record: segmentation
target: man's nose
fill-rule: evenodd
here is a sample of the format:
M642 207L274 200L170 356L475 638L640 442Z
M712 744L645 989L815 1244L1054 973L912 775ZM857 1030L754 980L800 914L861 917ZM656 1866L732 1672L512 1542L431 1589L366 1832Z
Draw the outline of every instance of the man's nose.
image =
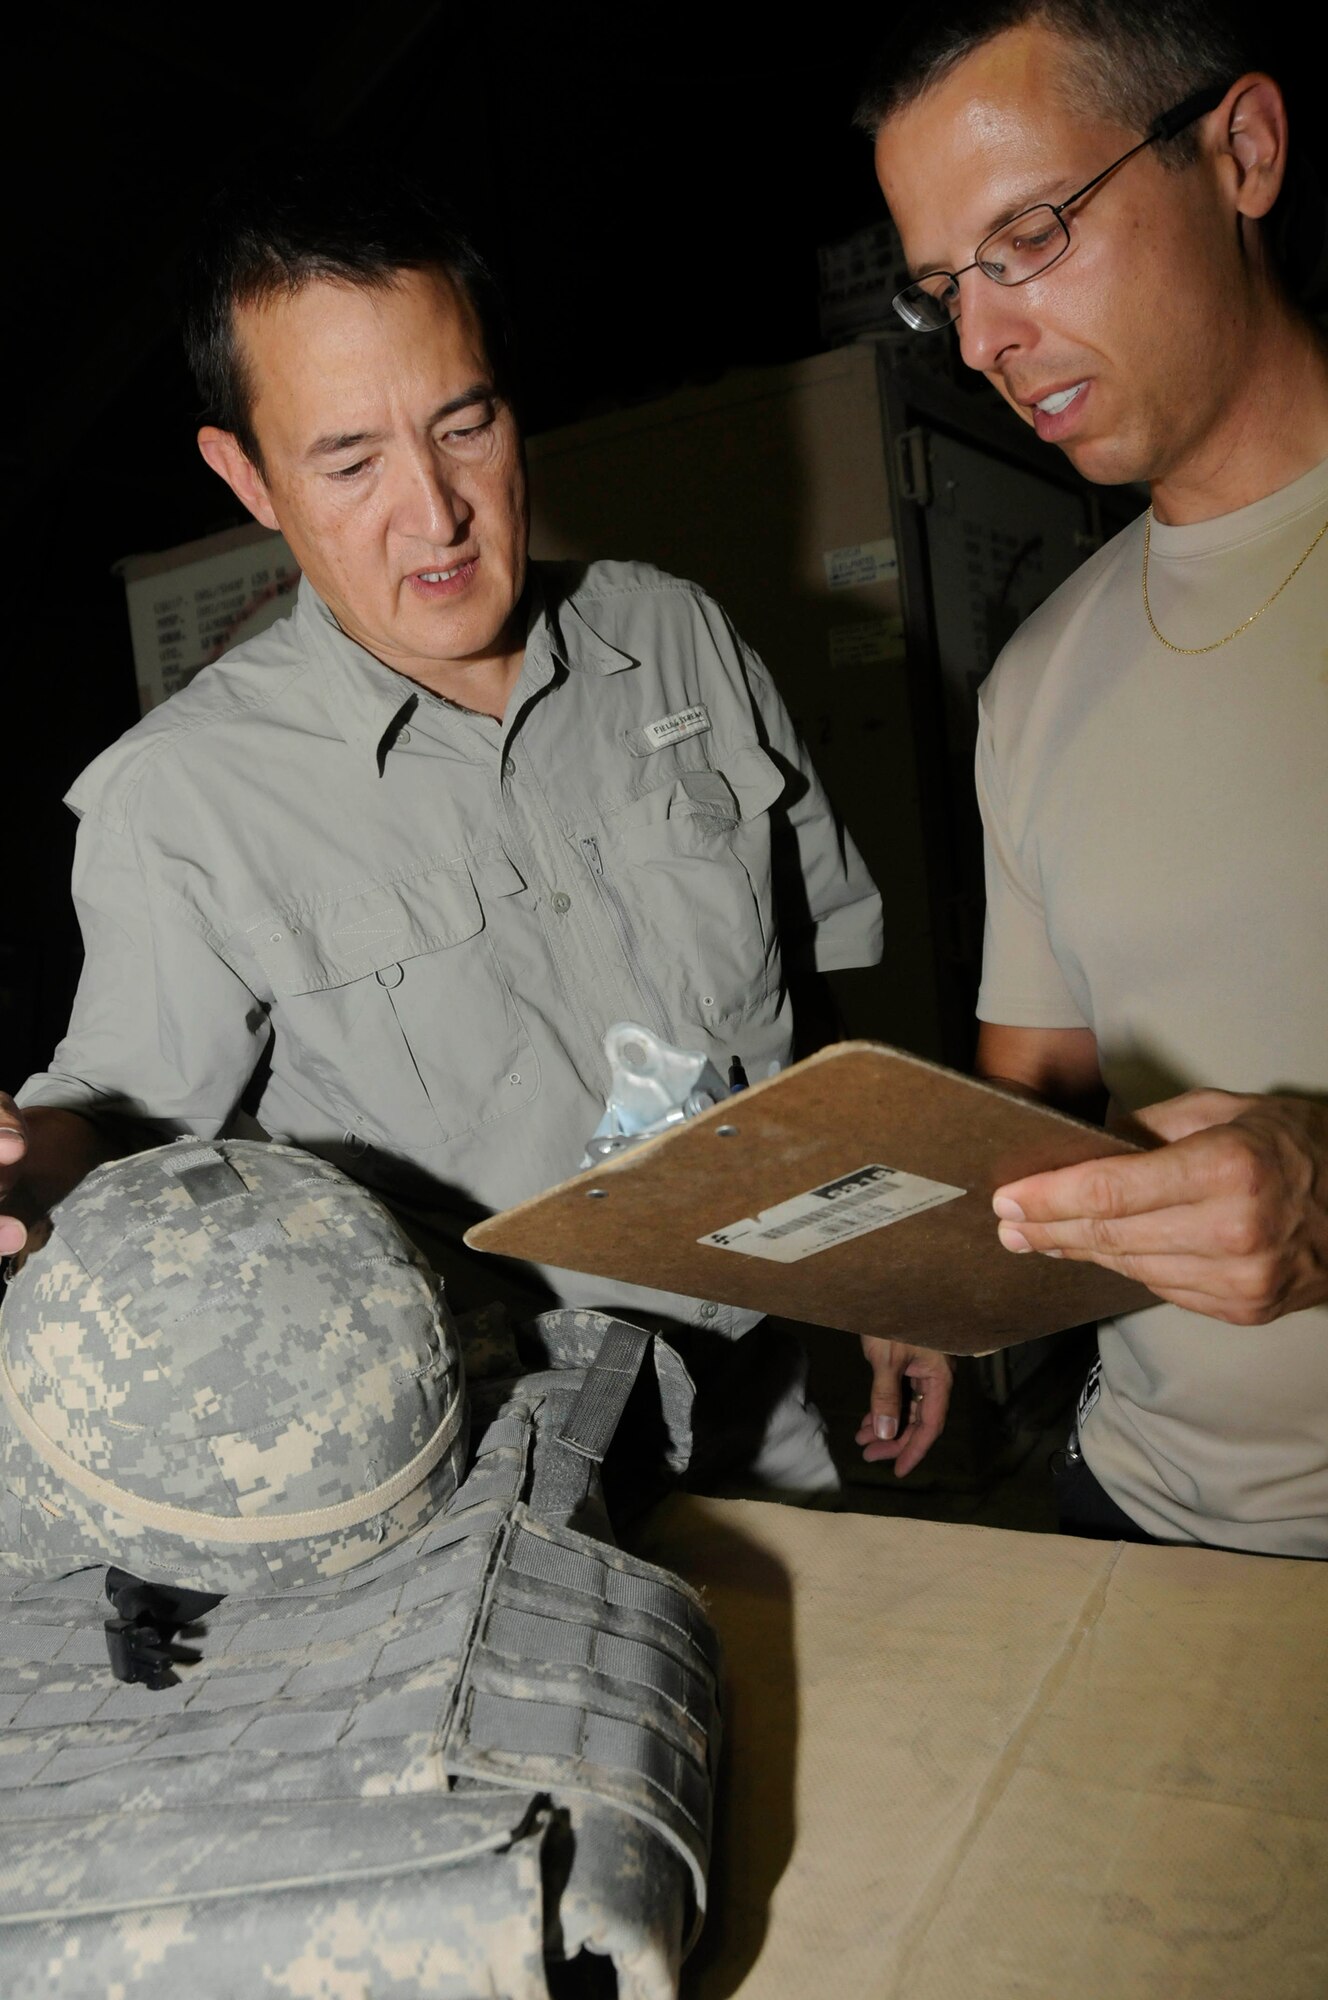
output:
M395 525L399 533L444 546L453 542L468 524L473 511L457 489L448 466L426 443L414 452L403 467L394 505Z
M1021 287L1000 286L975 268L960 277L960 314L958 328L961 356L968 367L989 374L1000 368L1001 358L1012 350L1026 350L1036 338L1036 329L1031 322Z

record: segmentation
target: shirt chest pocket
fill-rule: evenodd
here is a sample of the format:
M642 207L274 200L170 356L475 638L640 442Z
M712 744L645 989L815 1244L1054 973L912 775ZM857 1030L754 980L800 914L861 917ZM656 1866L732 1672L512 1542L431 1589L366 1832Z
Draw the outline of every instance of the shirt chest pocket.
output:
M639 937L643 954L659 971L659 980L676 1032L696 1021L715 1032L778 1004L780 971L773 891L771 809L785 790L784 774L766 751L754 745L727 752L721 769L685 771L633 801L606 829L606 862L614 874L622 904Z
M506 1116L533 1096L538 1086L538 1065L497 955L486 910L524 888L521 877L504 855L448 864L405 881L382 884L309 909L272 914L249 928L246 938L273 994L274 1070L316 1110L335 1111L347 1127L387 1149L409 1154L430 1150Z

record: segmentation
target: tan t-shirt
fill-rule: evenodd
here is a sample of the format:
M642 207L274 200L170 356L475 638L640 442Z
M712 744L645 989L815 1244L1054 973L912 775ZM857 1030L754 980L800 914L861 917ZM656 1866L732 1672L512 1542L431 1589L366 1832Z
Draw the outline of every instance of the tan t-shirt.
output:
M986 1022L1035 1027L1091 1027L1114 1101L1130 1110L1199 1086L1323 1095L1328 1085L1328 536L1257 623L1219 650L1187 657L1160 645L1147 625L1141 589L1142 517L1100 551L1015 635L982 690L977 776L987 840L988 924L978 1014ZM1328 1306L1290 1315L1266 1327L1240 1328L1162 1304L1101 1327L1102 1393L1083 1424L1084 1456L1101 1483L1143 1527L1157 1536L1287 1554L1328 1556ZM1154 525L1148 588L1157 625L1177 645L1202 646L1236 626L1265 600L1304 553L1328 513L1328 462L1253 506L1191 526Z

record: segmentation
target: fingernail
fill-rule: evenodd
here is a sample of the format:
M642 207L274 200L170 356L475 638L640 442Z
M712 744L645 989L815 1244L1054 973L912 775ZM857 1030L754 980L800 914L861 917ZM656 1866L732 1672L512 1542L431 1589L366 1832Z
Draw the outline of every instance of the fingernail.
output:
M898 1420L893 1416L879 1414L873 1417L873 1429L877 1439L883 1441L890 1441L896 1436L898 1428Z
M26 1232L22 1224L15 1221L0 1221L0 1256L15 1254L22 1249L26 1240Z
M1006 1249L1017 1254L1028 1253L1031 1247L1022 1233L1003 1221L998 1230L998 1236L1001 1243Z
M1046 1257L1060 1259L1064 1257L1064 1252L1057 1248L1050 1248L1043 1252Z
M993 1211L999 1219L1012 1222L1022 1222L1026 1220L1024 1212L1017 1203L1003 1195L998 1195L993 1198Z

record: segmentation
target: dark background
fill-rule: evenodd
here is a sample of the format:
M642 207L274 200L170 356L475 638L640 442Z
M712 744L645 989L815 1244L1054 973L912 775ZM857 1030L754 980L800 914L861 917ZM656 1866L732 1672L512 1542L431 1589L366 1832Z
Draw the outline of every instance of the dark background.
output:
M193 446L197 409L174 334L171 272L205 188L232 158L301 133L399 157L450 195L496 263L512 299L526 427L533 432L719 376L729 366L788 360L818 350L816 246L881 217L868 143L849 124L865 65L891 11L753 9L737 26L702 7L464 9L423 0L382 0L364 11L233 4L223 9L50 5L14 51L6 148L7 272L5 480L10 577L4 636L4 774L10 800L0 961L0 1078L18 1080L45 1061L66 1017L79 958L67 884L74 823L58 801L79 769L138 714L123 586L110 568L117 558L202 536L244 518ZM1285 9L1257 9L1270 60L1294 86L1306 59ZM1322 119L1301 119L1322 151Z

